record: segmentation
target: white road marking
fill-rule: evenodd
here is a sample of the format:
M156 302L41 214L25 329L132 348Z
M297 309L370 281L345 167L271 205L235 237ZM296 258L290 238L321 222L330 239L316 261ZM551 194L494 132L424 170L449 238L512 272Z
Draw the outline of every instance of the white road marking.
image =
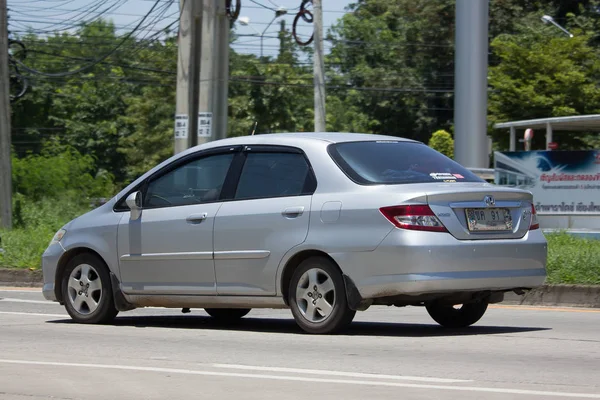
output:
M0 292L22 293L33 293L37 292L38 293L42 293L42 289L41 287L33 288L24 288L4 287L0 287Z
M0 311L0 314L13 315L20 315L33 316L54 317L65 318L69 318L71 317L67 314L57 314L39 313L19 312L14 312Z
M195 370L137 366L129 366L109 364L94 364L51 362L22 360L0 359L0 363L9 364L69 367L106 369L119 370L152 372L176 374L229 377L255 379L336 384L391 387L399 387L423 389L448 390L455 391L512 394L553 397L584 398L600 399L600 394L573 393L563 392L510 389L506 388L463 386L435 385L378 381L339 379L332 379L263 374L231 373Z
M246 365L223 364L212 364L213 367L220 368L244 370L270 372L293 373L297 373L311 375L323 375L373 379L404 380L427 382L444 383L455 383L474 382L471 380L466 380L443 378L424 377L408 376L392 375L336 371L323 370L305 369L294 368L276 367L250 366Z
M0 302L7 302L26 303L39 304L56 305L57 303L46 300L42 301L43 300L30 300L26 299L8 298L0 298Z

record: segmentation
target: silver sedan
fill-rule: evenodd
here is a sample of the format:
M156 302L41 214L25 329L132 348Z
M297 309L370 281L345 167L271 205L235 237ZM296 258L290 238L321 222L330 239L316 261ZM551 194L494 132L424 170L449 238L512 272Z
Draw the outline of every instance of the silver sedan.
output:
M57 232L43 256L44 294L47 299L61 302L74 320L83 323L108 323L120 312L139 307L203 308L214 318L229 321L243 317L253 308L290 308L298 325L309 333L331 333L349 325L356 313L373 305L424 306L433 319L443 326L457 328L472 325L482 317L490 303L502 301L505 291L521 293L544 283L547 245L539 226L530 192L488 184L460 165L419 142L394 137L343 133L290 133L233 138L207 143L173 156L140 177L104 205L72 221Z

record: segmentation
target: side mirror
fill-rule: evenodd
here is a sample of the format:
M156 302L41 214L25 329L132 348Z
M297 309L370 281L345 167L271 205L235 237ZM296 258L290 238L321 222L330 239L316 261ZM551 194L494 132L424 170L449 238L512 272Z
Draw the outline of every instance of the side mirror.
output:
M140 217L142 210L142 194L139 190L135 192L130 194L126 199L126 203L131 211L131 219L136 220Z

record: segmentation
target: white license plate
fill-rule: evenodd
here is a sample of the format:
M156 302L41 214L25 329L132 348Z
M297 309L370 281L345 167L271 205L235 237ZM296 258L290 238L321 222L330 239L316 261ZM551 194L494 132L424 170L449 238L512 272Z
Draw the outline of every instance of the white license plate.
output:
M469 231L507 231L512 230L513 226L510 211L508 208L471 208L465 210Z

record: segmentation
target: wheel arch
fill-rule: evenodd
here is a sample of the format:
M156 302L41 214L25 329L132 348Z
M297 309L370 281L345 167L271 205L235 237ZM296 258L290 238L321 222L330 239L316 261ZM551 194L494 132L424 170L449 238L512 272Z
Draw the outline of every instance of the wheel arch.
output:
M302 250L291 257L286 263L283 269L281 276L280 288L284 302L288 306L289 285L294 272L299 265L308 258L315 257L323 257L329 260L338 270L342 276L346 291L346 297L350 308L354 310L361 310L366 309L363 304L363 300L351 278L345 274L337 262L328 254L322 250L310 249L308 250Z
M58 262L55 275L55 295L57 300L61 303L63 302L62 293L62 276L66 267L71 260L75 257L81 254L91 254L97 257L104 263L107 268L109 273L111 272L106 262L102 256L96 251L88 247L76 247L66 251L61 257Z

